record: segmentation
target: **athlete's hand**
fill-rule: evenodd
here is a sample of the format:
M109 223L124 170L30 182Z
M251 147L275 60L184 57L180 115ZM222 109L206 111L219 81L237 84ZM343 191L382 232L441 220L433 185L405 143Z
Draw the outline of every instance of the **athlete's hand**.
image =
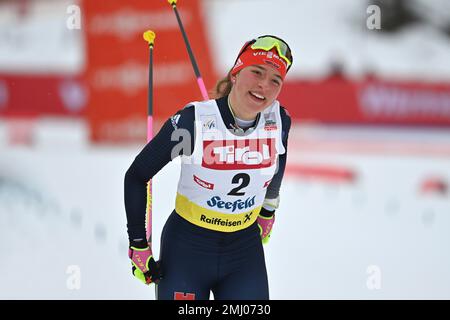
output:
M275 211L270 211L264 208L262 208L257 219L258 226L260 230L260 234L262 241L263 244L265 244L269 241L272 230L272 227L275 220Z
M130 241L130 243L128 255L131 260L132 264L132 272L134 276L147 285L151 283L158 283L160 278L159 266L153 257L151 248L149 246L146 240L141 240L139 241Z

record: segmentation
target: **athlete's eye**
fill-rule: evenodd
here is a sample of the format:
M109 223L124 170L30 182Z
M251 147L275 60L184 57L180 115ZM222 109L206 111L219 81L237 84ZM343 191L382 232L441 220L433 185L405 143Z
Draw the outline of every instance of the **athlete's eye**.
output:
M279 79L272 79L272 81L275 85L279 86L281 84Z

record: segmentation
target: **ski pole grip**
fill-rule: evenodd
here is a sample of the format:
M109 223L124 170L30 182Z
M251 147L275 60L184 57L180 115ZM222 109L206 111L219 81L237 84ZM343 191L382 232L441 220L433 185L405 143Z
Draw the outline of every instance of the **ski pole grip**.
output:
M149 30L143 33L143 38L148 42L149 46L153 46L154 45L154 41L156 37L156 35L153 31Z

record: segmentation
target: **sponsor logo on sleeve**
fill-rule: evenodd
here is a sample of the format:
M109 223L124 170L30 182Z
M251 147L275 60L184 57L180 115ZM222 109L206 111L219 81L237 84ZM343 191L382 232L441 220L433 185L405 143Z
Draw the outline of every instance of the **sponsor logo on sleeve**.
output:
M174 129L178 129L178 122L181 116L180 114L175 114L177 115L173 115L170 119L171 119L171 123Z

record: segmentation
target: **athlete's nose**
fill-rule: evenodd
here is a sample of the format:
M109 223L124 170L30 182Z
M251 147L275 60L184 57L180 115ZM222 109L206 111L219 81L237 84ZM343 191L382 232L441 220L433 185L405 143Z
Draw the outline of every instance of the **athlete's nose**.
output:
M269 81L268 77L264 77L258 80L258 88L262 89L264 92L267 87L268 87Z

